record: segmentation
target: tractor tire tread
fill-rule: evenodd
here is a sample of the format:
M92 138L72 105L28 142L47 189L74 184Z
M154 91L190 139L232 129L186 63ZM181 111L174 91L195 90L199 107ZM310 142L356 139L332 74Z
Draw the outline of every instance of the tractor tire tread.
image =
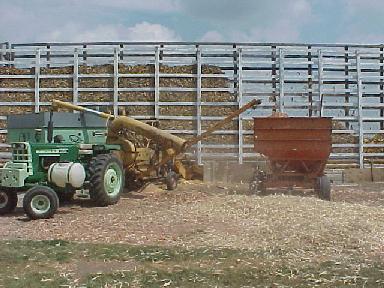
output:
M90 185L89 192L91 200L98 206L104 207L110 205L116 204L120 198L120 193L115 197L110 197L104 190L104 174L106 165L112 161L116 161L119 165L124 174L122 164L119 158L112 154L99 154L91 160L89 165ZM124 187L124 175L122 178L122 190Z
M30 219L34 220L41 219L45 219L52 218L57 211L59 207L59 199L57 193L51 188L46 186L42 186L38 185L33 187L28 190L24 196L23 203L23 207L25 212ZM34 196L38 195L41 194L46 196L50 199L51 205L50 209L45 213L41 214L36 214L33 210L30 204Z
M2 191L6 193L8 198L8 202L6 206L4 208L0 209L0 215L4 215L13 212L17 206L18 200L17 192L13 191L5 190L7 191Z

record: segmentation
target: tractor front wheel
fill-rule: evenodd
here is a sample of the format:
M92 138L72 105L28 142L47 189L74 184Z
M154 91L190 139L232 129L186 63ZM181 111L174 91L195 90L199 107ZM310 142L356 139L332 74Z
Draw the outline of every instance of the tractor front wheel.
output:
M18 200L17 193L13 191L0 191L0 215L2 215L13 212L17 205Z
M25 212L29 218L34 220L39 219L47 219L52 217L56 212L59 206L59 198L54 190L46 186L35 186L27 191L24 197L23 202L23 207Z
M91 200L93 200L96 205L101 206L106 206L115 204L119 201L121 193L123 192L125 179L124 174L124 170L121 161L115 155L111 154L101 154L92 159L89 167L90 181L90 185L89 192Z

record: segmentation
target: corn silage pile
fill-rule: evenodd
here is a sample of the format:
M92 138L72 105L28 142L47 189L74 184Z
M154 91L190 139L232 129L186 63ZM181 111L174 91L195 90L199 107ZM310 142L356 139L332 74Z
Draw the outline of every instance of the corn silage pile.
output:
M196 106L187 106L161 105L159 111L161 116L176 116L175 120L160 119L160 128L172 130L197 130L197 120L185 120L177 119L177 116L196 116ZM132 105L128 102L153 102L155 98L154 91L140 91L138 92L119 92L119 102L127 102L127 105L119 107L119 114L133 116L149 116L154 117L154 105L142 106ZM169 74L190 74L191 77L178 78L174 77L160 77L160 88L197 88L197 78L191 76L196 73L196 65L178 66L170 66L160 65L160 73ZM114 88L113 77L94 77L93 74L113 74L113 65L99 65L97 66L79 66L79 74L84 75L79 80L78 88ZM17 102L35 102L34 92L1 92L1 102L14 102L14 105L6 106L0 106L0 116L33 112L35 107L18 105ZM40 88L73 88L73 66L55 68L41 68L40 75L64 75L68 78L41 78L39 82ZM223 77L207 78L202 79L202 88L228 88L231 84L220 68L215 66L202 65L202 74L210 74L223 75ZM119 77L118 88L151 88L155 87L154 77ZM160 91L159 102L195 102L197 98L196 92L176 92ZM113 92L79 91L79 102L113 102ZM218 92L202 92L201 102L227 102L236 100L236 95L226 92ZM35 79L0 79L0 88L34 88ZM142 65L130 66L119 64L119 74L154 74L154 65ZM235 110L238 106L202 106L202 116L225 116ZM50 102L54 99L65 101L73 101L73 92L54 92L40 91L40 102ZM236 135L214 135L205 142L220 144L232 144L238 141ZM11 67L0 67L0 75L34 75L34 69L19 69ZM223 129L235 130L239 128L236 120L226 125ZM217 121L202 121L202 130L212 125ZM46 111L50 107L41 105L41 111ZM0 127L5 128L6 124L3 120ZM1 142L5 142L5 137L1 137ZM112 107L108 107L107 111L112 111ZM183 133L181 137L190 137Z
M160 128L170 130L187 130L192 131L197 129L197 120L188 120L177 119L178 116L196 116L196 106L184 105L185 106L163 105L158 109L161 116L173 116L175 119L160 119ZM119 101L128 103L118 108L121 115L136 116L154 116L154 105L140 106L135 105L128 102L153 102L156 94L152 91L139 91L137 92L119 92ZM196 65L172 66L160 65L160 73L169 74L185 74L190 76L181 78L171 77L161 77L159 82L160 88L197 88L197 82L196 77L191 77L197 71ZM114 88L113 77L94 77L95 74L113 74L113 65L86 66L82 64L79 68L79 88ZM0 116L33 112L35 107L18 105L17 102L35 102L34 92L0 92L0 102L13 102L15 105L5 106L0 106ZM73 66L54 68L40 68L41 75L65 75L67 78L41 78L39 82L40 88L73 88ZM202 65L202 74L208 74L223 75L223 77L207 78L202 79L202 88L227 88L232 85L231 81L227 78L220 67L208 65ZM119 77L118 88L151 88L155 86L154 77L146 77ZM196 92L179 92L161 91L159 97L160 102L195 102L197 98ZM112 92L79 91L79 102L113 102L113 96ZM228 92L216 91L214 92L202 92L201 102L235 102L237 95ZM0 79L0 88L25 88L34 89L35 79L12 79ZM139 65L131 66L119 64L119 74L151 74L155 73L153 65ZM237 109L237 106L203 106L201 110L203 116L225 116ZM40 91L40 102L50 102L54 99L65 101L73 101L73 92L54 92ZM225 135L213 135L202 143L217 144L238 144L238 137L235 133ZM34 75L34 69L21 69L10 67L0 67L0 75ZM333 144L358 144L358 138L352 135L344 134L333 135ZM237 148L204 148L203 152L221 152L238 153ZM332 153L358 153L358 148L334 148ZM234 120L221 129L238 131L238 121ZM243 120L243 129L253 131L253 120ZM243 135L243 145L253 145L253 135ZM202 129L206 129L218 121L201 121ZM344 125L335 121L333 129L346 130ZM253 148L244 148L243 153L253 153ZM0 134L0 142L5 142L6 138L4 134ZM0 128L5 128L5 121L0 121ZM45 111L49 109L49 106L41 106L41 110ZM178 136L187 138L193 135L182 134ZM107 111L111 112L113 107L107 107Z

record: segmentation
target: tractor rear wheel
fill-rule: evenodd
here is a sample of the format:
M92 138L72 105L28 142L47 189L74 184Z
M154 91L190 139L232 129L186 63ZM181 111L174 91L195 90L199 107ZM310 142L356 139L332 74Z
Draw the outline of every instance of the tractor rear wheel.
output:
M44 219L51 218L56 212L59 206L59 199L56 193L52 188L45 186L35 186L27 191L24 197L23 202L23 207L25 212L30 219Z
M321 176L316 179L315 190L318 194L320 199L330 201L331 199L331 186L329 178L326 176Z
M119 158L112 154L100 154L92 159L89 167L90 181L90 187L89 192L91 200L98 206L106 206L110 205L115 204L119 201L121 193L123 192L125 179L123 166Z
M0 191L0 215L2 215L13 212L17 205L18 200L17 193L13 191Z

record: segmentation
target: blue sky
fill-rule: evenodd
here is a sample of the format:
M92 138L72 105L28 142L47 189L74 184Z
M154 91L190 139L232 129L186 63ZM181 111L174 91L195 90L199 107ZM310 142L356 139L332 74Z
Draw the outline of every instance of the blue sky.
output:
M0 42L8 41L13 43L34 42L105 41L205 41L246 42L286 42L327 43L384 43L384 1L379 0L236 0L39 0L0 0Z

